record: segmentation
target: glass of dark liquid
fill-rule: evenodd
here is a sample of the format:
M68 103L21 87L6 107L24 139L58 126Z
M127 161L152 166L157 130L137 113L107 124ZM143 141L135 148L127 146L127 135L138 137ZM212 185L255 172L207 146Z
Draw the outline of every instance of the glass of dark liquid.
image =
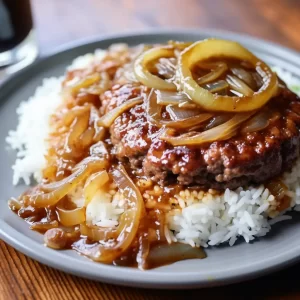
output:
M29 64L36 58L38 51L37 44L34 33L33 22L31 10L30 0L0 0L0 76L5 68L7 74L11 73Z

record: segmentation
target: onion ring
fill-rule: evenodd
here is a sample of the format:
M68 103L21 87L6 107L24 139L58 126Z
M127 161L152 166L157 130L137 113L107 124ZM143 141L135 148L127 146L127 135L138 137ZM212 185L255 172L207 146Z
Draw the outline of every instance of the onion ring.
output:
M178 71L177 75L181 88L192 100L203 108L209 111L243 112L256 110L261 107L270 100L271 97L277 92L278 80L276 75L265 63L260 60L249 51L236 42L216 39L207 39L193 44L182 52L179 58ZM213 94L207 90L199 86L192 76L191 69L195 64L213 57L227 57L249 62L256 68L256 70L263 79L263 84L261 88L251 96L236 97L224 96Z
M147 70L147 65L152 61L164 57L164 58L169 57L174 57L174 49L171 47L157 47L149 50L140 55L136 60L134 64L134 69L135 75L140 82L147 86L151 88L159 89L163 90L176 91L177 88L175 84L171 82L168 82L150 73L148 69Z

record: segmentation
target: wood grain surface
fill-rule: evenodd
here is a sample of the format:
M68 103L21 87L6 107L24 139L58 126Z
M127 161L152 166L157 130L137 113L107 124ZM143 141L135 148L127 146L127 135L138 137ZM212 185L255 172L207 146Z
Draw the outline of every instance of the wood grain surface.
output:
M152 28L187 28L191 27L223 29L243 33L270 40L300 51L300 0L163 0L144 1L140 0L32 0L32 4L41 53L45 54L52 49L65 43L102 34L121 32L132 30ZM230 286L199 290L177 291L136 289L103 284L75 277L42 265L26 257L0 240L0 300L15 299L121 299L247 299L300 299L300 280L298 274L299 264L280 272L255 280Z

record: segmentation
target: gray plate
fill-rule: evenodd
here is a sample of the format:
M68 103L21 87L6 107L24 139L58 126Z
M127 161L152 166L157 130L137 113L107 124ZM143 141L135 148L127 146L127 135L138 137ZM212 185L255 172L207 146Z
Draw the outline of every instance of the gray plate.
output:
M42 263L61 270L84 277L106 282L138 287L171 288L205 287L230 283L252 278L285 266L297 260L300 255L300 218L295 215L292 221L288 221L273 227L272 233L268 236L251 244L239 243L232 247L224 246L207 249L208 258L203 260L196 260L182 261L171 265L148 271L142 271L130 268L112 266L94 263L72 251L55 251L43 246L43 240L41 235L30 230L25 222L12 213L7 206L7 201L12 195L16 196L24 190L24 186L12 187L12 166L16 155L6 147L5 140L8 130L15 128L17 123L15 110L19 103L32 95L35 88L41 84L42 78L62 75L66 66L76 57L85 53L90 52L97 48L105 48L114 43L124 42L133 45L141 43L157 43L169 40L197 40L213 36L239 41L271 65L276 65L284 68L300 78L300 57L297 53L279 46L256 39L226 32L192 30L153 32L141 34L132 34L120 36L106 37L99 40L70 47L47 57L28 67L7 80L0 88L0 118L1 122L0 131L0 192L0 237L9 244L18 250Z

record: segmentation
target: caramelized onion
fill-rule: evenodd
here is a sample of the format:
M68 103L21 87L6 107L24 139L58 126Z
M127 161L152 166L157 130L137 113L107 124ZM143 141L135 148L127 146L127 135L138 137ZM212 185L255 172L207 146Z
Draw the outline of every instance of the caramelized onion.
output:
M100 141L94 144L90 147L90 155L93 156L99 157L101 159L108 160L110 155L104 142L102 141Z
M279 212L283 211L289 208L290 207L291 199L288 195L286 195L288 188L283 182L280 178L272 178L266 185L266 187L275 198L277 204L276 211Z
M75 166L72 170L74 172L78 169L82 167L82 166L89 165L90 168L94 170L94 172L106 169L108 166L108 161L104 158L100 156L93 155L85 158Z
M244 96L252 96L254 92L253 91L249 86L237 77L236 76L228 75L227 74L226 79L227 81L231 89L232 89L240 94Z
M80 137L78 141L79 142L82 149L86 149L88 147L93 144L95 133L95 129L92 127L88 127L80 136Z
M90 245L80 242L73 245L74 249L95 261L109 263L113 262L116 259L130 247L136 236L138 231L140 220L145 212L144 204L142 196L140 192L128 175L123 166L120 166L113 170L112 175L115 182L124 197L128 202L128 209L121 215L116 233L116 237L113 242Z
M64 226L72 226L80 224L86 221L85 213L85 207L78 207L74 209L70 210L63 208L58 205L56 206L56 210L60 223Z
M209 111L219 111L236 112L251 111L262 107L276 93L278 84L277 77L275 73L263 62L256 57L250 52L239 44L234 42L216 39L209 39L197 42L184 50L179 57L178 70L178 79L182 89L192 100L203 108ZM236 97L217 95L199 86L192 76L191 70L193 66L202 61L212 58L213 57L228 57L237 59L251 63L256 69L257 73L263 78L264 83L260 89L251 96Z
M168 58L161 58L157 64L155 66L157 70L159 75L162 76L167 79L172 79L170 78L174 77L176 69L176 59L174 58L166 59Z
M116 238L117 234L117 232L116 228L105 228L92 225L87 225L83 223L81 224L80 225L80 231L82 235L87 237L92 241L97 241L95 242L112 239Z
M282 199L285 195L288 190L287 186L281 181L283 180L277 179L273 179L266 184L266 188L268 188L270 192L278 201Z
M263 110L261 111L255 115L249 120L244 124L241 130L242 133L249 133L262 130L269 126L271 114L270 112L266 110Z
M96 73L89 75L81 79L77 77L73 78L72 80L67 82L65 88L64 87L64 92L69 92L74 95L74 94L78 94L81 89L87 88L96 83L100 81L101 77L100 74Z
M80 137L88 127L89 123L89 119L90 113L89 111L83 111L79 116L75 117L74 121L73 121L68 134L66 138L66 150L64 151L64 155L66 156L74 154L75 149L82 146L82 144L77 142L78 141Z
M232 73L234 75L244 82L253 90L257 88L258 86L254 78L250 72L248 72L242 68L234 67L235 68L231 68L230 70Z
M97 121L99 126L110 127L116 118L122 114L124 112L134 106L142 103L143 101L143 97L139 96L139 97L134 98L127 101L118 106L107 113Z
M166 110L169 114L171 119L174 121L185 119L199 115L201 112L201 110L199 109L191 109L179 107L175 105L168 105L166 108Z
M147 106L146 106L148 118L150 122L154 124L158 127L166 126L167 127L176 128L180 128L182 129L191 127L199 124L207 120L213 116L212 114L206 113L201 114L183 119L179 119L175 121L167 120L163 120L161 116L162 106L157 103L157 99L155 94L152 89L147 100Z
M170 244L159 244L151 248L147 257L146 262L146 268L154 268L166 264L168 264L187 259L191 259L195 258L200 259L206 258L205 252L200 248L196 247L192 247L189 245L181 243L174 243Z
M166 81L150 73L147 67L151 62L156 60L160 58L168 58L174 56L174 49L171 47L157 47L149 50L141 54L136 60L134 66L134 71L136 76L140 82L149 87L157 89L174 91L177 89L174 83Z
M92 199L96 193L103 185L109 181L109 177L108 173L104 170L93 174L87 179L83 190L84 200L85 198L85 204L83 205L87 206L88 204Z
M254 112L250 112L248 113L243 113L237 114L232 118L228 121L223 124L203 132L192 135L189 133L178 136L177 137L169 136L164 132L159 138L168 142L174 146L191 145L198 145L211 142L217 141L226 140L230 138L236 134L239 125L248 119Z
M17 199L13 198L11 198L8 202L8 204L9 208L13 211L17 211L21 209L22 205Z
M205 129L207 130L215 127L224 123L230 119L231 117L232 119L232 114L221 114L223 115L218 115L213 118L212 119L206 127Z
M44 241L46 246L51 248L54 249L64 249L71 246L73 242L75 242L80 236L80 232L77 230L71 231L73 232L68 232L60 228L54 228L47 230L44 236Z
M95 95L99 95L103 93L111 87L110 79L108 73L106 72L102 72L100 75L101 80L100 81L98 84L89 86L86 90L87 93Z
M65 126L70 126L76 117L77 117L89 111L90 110L90 106L88 105L84 105L86 106L76 106L64 113L63 118L63 122Z
M41 232L45 232L50 229L54 228L58 228L59 225L57 221L55 220L51 221L45 222L34 222L30 227L30 229L35 230Z
M156 90L155 92L157 96L157 103L161 105L178 105L181 103L185 102L190 101L188 97L185 94L181 93L165 91L160 90Z
M176 121L161 121L161 124L167 127L179 129L183 129L192 127L200 124L211 118L213 116L212 114L204 113L202 114L196 115L196 116L183 119Z
M60 181L46 185L41 185L41 190L48 190L48 193L42 193L42 192L31 195L26 195L22 196L24 200L24 202L29 204L34 207L40 207L53 206L61 199L71 191L81 182L87 178L90 174L102 168L107 164L103 161L97 161L97 163L92 159L91 162L86 164L82 164L81 166L76 168L72 174L66 178Z
M205 63L199 64L197 65L201 68L207 69L211 69L211 72L197 79L196 81L199 85L206 84L206 83L214 81L224 74L227 70L228 69L227 64L223 62L218 62L220 63Z
M217 93L221 94L221 92L226 92L229 86L227 82L224 80L219 80L219 81L208 83L203 86L206 89L212 93L214 93L219 92Z

